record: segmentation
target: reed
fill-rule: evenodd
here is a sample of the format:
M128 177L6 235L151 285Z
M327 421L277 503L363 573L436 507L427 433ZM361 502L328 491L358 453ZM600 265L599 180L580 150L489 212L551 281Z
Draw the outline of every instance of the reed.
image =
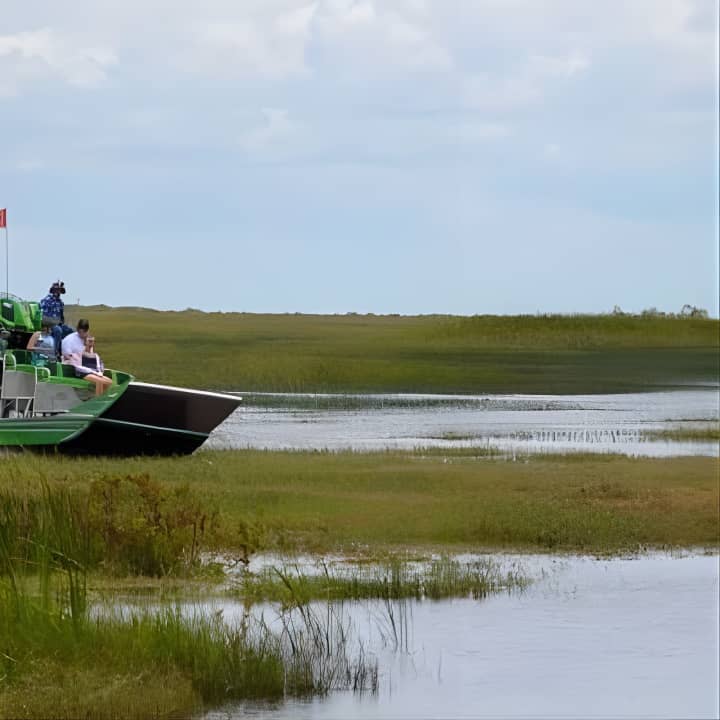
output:
M147 474L127 475L118 474L91 478L85 485L70 487L41 477L35 494L4 488L0 489L0 541L5 551L0 557L0 574L9 571L7 557L23 560L23 567L38 568L51 557L53 567L62 567L74 589L78 571L101 568L109 572L160 576L189 571L198 566L203 544L214 529L215 515L206 509L187 485L170 488L150 478ZM47 548L52 548L52 554L48 555Z
M716 383L720 368L718 321L699 318L605 315L473 316L280 315L259 315L244 313L162 312L136 308L95 307L68 308L68 316L90 318L108 365L124 369L147 381L226 390L297 392L410 392L489 393L494 392L577 393L614 392L655 389L688 381ZM136 351L137 338L151 338L140 355Z
M65 541L78 529L70 524L48 527L42 543L36 533L30 553L14 553L18 544L7 530L0 537L0 717L146 717L160 714L156 703L162 701L165 713L187 713L231 700L252 698L275 699L296 695L324 694L334 689L377 690L377 664L351 643L349 628L340 611L329 606L324 616L304 606L293 616L283 613L280 633L273 630L261 619L247 615L237 624L226 623L220 614L204 614L200 610L171 608L155 612L143 610L125 614L99 609L92 615L87 611L87 567L78 560L85 557L86 548ZM125 692L134 680L140 687L148 680L152 691L146 698L141 694L129 701ZM66 500L67 496L50 494L40 503L51 519L57 497ZM178 690L174 698L159 692L159 682ZM65 680L70 672L74 679L75 690L68 690ZM61 509L72 510L71 503Z
M43 695L30 714L39 717L54 717L105 714L116 700L112 685L126 686L131 678L151 677L192 690L185 694L184 706L170 708L185 713L235 700L248 699L278 700L290 696L323 695L333 690L352 689L361 692L377 690L377 664L351 642L347 622L337 609L329 608L327 615L304 608L291 618L284 613L279 631L273 630L261 619L246 618L238 624L227 624L219 614L209 615L178 608L159 611L137 611L125 617L100 616L72 622L68 615L41 613L27 598L19 599L29 611L20 616L9 610L4 597L0 602L0 626L2 630L0 676L0 717L15 717L23 693L38 680L44 688ZM87 698L75 698L72 712L56 713L69 694L63 680L69 670L75 673L82 686L106 676L110 688L92 687ZM38 677L37 667L62 667L54 684L49 677ZM154 709L138 698L136 714L143 717Z
M229 593L247 602L272 601L288 605L297 604L304 605L314 601L429 599L465 598L482 599L490 594L524 589L530 582L518 566L507 570L490 558L464 562L445 556L425 562L412 562L396 557L375 562L340 568L321 563L320 572L311 574L294 565L267 568L257 573L245 572L239 578Z

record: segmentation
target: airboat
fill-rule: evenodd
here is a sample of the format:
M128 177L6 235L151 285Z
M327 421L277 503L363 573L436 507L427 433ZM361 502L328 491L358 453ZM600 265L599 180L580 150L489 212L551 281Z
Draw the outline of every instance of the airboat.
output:
M212 431L236 409L242 400L238 396L139 382L130 373L117 370L104 370L113 383L102 395L96 397L91 383L77 377L72 366L51 360L39 367L30 351L25 349L32 333L41 328L41 313L38 303L25 301L8 293L0 298L0 329L3 339L0 385L0 446L54 451L62 453L123 456L140 455L175 455L192 453L206 441Z

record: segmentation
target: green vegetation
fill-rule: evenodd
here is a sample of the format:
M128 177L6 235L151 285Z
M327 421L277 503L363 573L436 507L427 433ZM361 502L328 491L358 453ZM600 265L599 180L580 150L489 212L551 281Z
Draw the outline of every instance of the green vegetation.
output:
M382 635L392 647L404 647L408 637L406 600L415 598L476 597L523 587L528 582L520 570L504 570L491 560L463 564L448 557L454 551L498 548L609 553L652 547L719 547L717 459L700 457L655 460L608 456L532 456L517 462L472 448L363 454L241 451L202 452L188 458L126 459L44 457L22 453L6 454L0 464L0 717L165 717L191 714L230 700L322 694L334 689L375 690L379 668L352 639L338 599L376 599L383 613ZM358 561L350 570L326 567L320 575L307 576L291 566L252 574L242 572L229 592L249 606L262 599L276 602L280 620L271 627L247 612L237 624L225 623L221 615L193 610L193 604L120 612L99 602L107 593L92 594L90 587L136 590L166 577L182 593L177 580L213 579L199 560L210 550L244 562L254 553L273 550L289 553L307 550L343 552ZM422 560L424 553L440 550L446 555L438 560ZM310 601L329 601L316 611Z
M331 605L322 615L296 602L280 615L280 630L271 630L265 622L248 614L236 625L225 623L221 616L170 609L119 614L109 611L88 612L87 571L95 559L98 540L91 521L84 518L93 494L44 485L38 495L21 498L6 491L0 495L0 717L142 717L190 713L205 705L246 698L278 699L290 695L324 694L333 689L373 690L377 685L377 665L365 659L361 648L351 649L343 616ZM158 536L149 542L165 547L164 539ZM105 542L104 551L113 549Z
M221 616L168 609L160 612L136 611L127 618L109 615L91 618L86 614L70 614L62 603L47 604L31 595L10 595L7 591L0 601L0 717L115 717L186 716L199 709L236 699L281 699L286 696L324 694L334 689L374 690L377 684L377 667L358 650L353 655L343 619L333 607L321 616L304 607L281 616L281 631L273 631L262 621L247 617L238 625L227 624Z
M134 308L100 307L68 308L68 317L89 316L107 365L127 370L146 381L228 390L314 392L600 393L651 390L684 383L717 383L720 370L720 321L693 317L631 316L622 314L595 316L415 316L367 316L263 315L237 313L165 312Z
M169 494L168 507L172 508L171 494L193 488L203 498L203 511L213 518L211 529L206 524L205 545L244 558L258 551L341 551L352 555L413 547L443 550L509 548L541 551L549 549L604 553L647 547L719 546L717 459L705 457L654 459L595 455L533 456L517 461L484 455L482 449L466 448L411 452L359 453L232 451L202 452L188 458L129 459L125 460L46 458L18 454L6 456L0 466L0 489L27 497L42 493L42 483L87 490L103 478L147 476ZM190 537L190 524L177 528L178 537ZM137 547L128 538L122 544Z
M40 551L41 558L48 547L52 547L56 558L68 558L69 567L84 570L102 569L105 574L163 576L170 574L185 574L199 565L200 550L216 524L215 514L206 512L197 496L186 486L165 487L145 474L96 478L81 486L70 487L42 480L38 493L19 494L9 489L0 489L0 541L7 557L36 568L43 562L34 555ZM9 571L0 555L0 573Z
M682 441L699 442L716 442L720 441L720 426L706 426L708 427L682 428L654 431L647 432L645 435L650 439L657 440L662 440L678 442Z
M348 572L322 565L322 572L318 574L306 574L296 567L267 568L259 573L242 573L231 593L247 601L277 601L286 605L295 603L306 604L313 600L356 600L375 599L388 600L411 599L439 599L465 597L480 599L492 593L520 589L528 585L528 580L517 568L505 572L496 561L486 559L465 563L445 557L424 563L413 563L394 557L378 563L365 563Z

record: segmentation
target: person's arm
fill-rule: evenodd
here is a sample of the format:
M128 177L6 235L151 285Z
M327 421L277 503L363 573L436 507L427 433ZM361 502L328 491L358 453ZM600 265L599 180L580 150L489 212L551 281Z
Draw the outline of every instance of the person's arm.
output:
M72 352L74 353L63 353L63 363L71 365L78 367L82 367L82 361L83 353Z
M64 338L61 344L61 348L62 358L63 362L72 364L74 365L81 364L82 352L78 355L73 350L68 341L68 338ZM79 363L73 360L74 355L80 358Z
M27 351L28 350L33 350L35 347L39 338L41 333L39 332L35 332L30 338L26 346Z

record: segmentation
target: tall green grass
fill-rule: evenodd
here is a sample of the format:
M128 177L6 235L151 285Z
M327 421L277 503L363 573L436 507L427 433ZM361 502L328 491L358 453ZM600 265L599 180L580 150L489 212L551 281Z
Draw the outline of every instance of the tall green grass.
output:
M87 570L101 568L110 572L160 576L189 571L198 565L202 549L215 528L216 516L187 484L169 488L142 473L93 476L81 487L71 487L41 478L34 494L10 488L0 488L0 541L5 549L5 557L21 559L26 566L33 567L46 560L48 547L52 547L54 564L66 564L69 574L78 564ZM4 562L0 557L0 573Z
M130 371L142 380L204 388L249 391L307 392L428 392L487 393L492 392L585 393L655 389L684 382L717 382L720 366L718 355L720 322L709 319L605 315L591 316L379 316L259 315L243 313L162 312L135 308L96 307L68 308L69 316L88 316L107 364ZM137 341L142 342L143 353L137 353Z
M44 486L40 495L21 498L3 492L0 501L0 717L41 717L114 716L119 700L119 716L147 717L157 714L157 692L129 701L114 694L113 681L149 676L166 683L178 685L179 707L162 695L167 711L191 712L205 705L246 698L278 699L289 695L323 694L335 689L375 690L377 686L377 665L349 642L349 631L343 616L330 605L323 615L308 607L299 607L294 615L283 614L279 633L249 614L238 624L228 624L219 616L169 609L160 612L136 611L128 615L88 611L87 571L96 558L91 527L81 520L89 496ZM81 696L67 689L63 679L72 669L75 683L87 691ZM27 692L42 686L43 693L28 699ZM102 687L103 676L110 681L110 687Z
M331 453L324 452L204 451L187 458L140 458L120 460L105 458L41 458L25 455L7 456L0 465L0 490L31 496L40 494L43 482L60 483L70 489L87 490L99 476L148 476L170 496L187 486L201 496L206 513L215 517L212 532L206 531L202 546L244 559L259 551L368 553L416 547L448 551L505 548L541 551L618 552L645 547L720 546L718 460L708 457L657 459L599 455L535 456L513 459L488 456L476 449L441 449L435 452ZM191 525L180 527L177 548L192 547ZM136 547L133 526L124 523L123 546ZM154 534L156 525L143 523L141 529Z
M323 563L319 573L310 574L297 566L269 567L257 573L244 572L236 581L229 593L246 601L276 601L286 605L307 604L315 600L335 601L376 599L380 600L468 598L480 599L494 593L523 589L528 583L528 579L519 568L504 571L497 562L488 558L464 563L447 556L425 562L411 562L395 557L340 570Z

